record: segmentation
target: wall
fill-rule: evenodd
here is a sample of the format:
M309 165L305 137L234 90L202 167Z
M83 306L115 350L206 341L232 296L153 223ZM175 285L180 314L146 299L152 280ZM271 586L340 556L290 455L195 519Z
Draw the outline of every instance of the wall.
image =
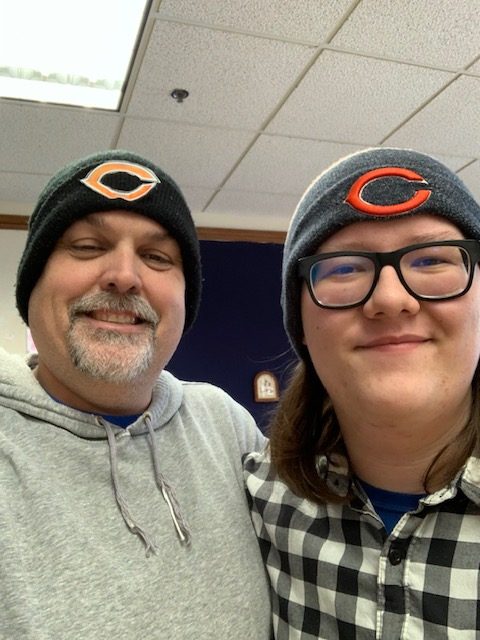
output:
M10 352L22 354L26 353L26 328L17 311L15 305L14 287L18 263L26 240L26 231L10 230L1 230L0 235L0 262L1 266L0 273L0 346Z
M223 242L201 241L204 282L203 296L199 315L194 326L184 337L177 351L167 368L182 379L209 381L223 388L252 413L261 427L265 428L269 414L277 403L254 403L253 390L253 380L256 373L263 370L272 371L277 377L281 387L285 385L286 371L293 357L283 329L280 302L282 245L241 242Z

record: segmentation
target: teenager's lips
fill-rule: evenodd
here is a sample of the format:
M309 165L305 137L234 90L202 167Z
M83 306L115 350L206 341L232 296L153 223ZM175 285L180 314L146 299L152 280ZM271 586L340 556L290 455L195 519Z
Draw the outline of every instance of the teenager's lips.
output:
M414 347L430 341L430 338L421 335L411 334L404 334L400 335L388 335L377 337L369 341L360 344L358 348L363 349L386 349L390 348L393 350L402 348Z

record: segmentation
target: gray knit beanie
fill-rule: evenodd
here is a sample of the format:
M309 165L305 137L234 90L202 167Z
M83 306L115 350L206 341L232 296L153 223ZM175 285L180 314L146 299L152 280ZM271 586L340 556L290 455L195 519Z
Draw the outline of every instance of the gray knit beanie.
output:
M17 307L23 320L28 324L28 306L31 293L41 275L46 263L58 240L71 224L90 213L121 209L144 215L162 225L177 242L181 250L186 288L185 298L186 310L185 330L191 326L197 314L201 293L201 268L199 242L190 211L180 190L174 181L155 164L132 152L121 150L107 150L81 159L65 167L52 177L43 190L29 221L29 229L25 248L18 268L16 288Z
M457 225L467 238L480 239L480 206L460 179L447 167L428 155L407 149L385 148L372 148L349 155L332 165L311 184L302 197L292 218L285 243L283 260L281 301L285 328L293 348L302 359L308 355L302 342L303 332L300 309L300 296L302 283L297 274L297 259L314 254L322 242L341 228L356 222L372 220L387 221L393 217L428 213L444 217Z

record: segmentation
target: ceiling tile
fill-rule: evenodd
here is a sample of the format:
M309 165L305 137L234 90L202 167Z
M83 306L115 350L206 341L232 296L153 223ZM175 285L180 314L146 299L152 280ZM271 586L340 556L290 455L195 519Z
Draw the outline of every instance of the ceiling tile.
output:
M245 192L221 190L203 213L197 217L198 223L207 226L214 226L234 228L246 228L285 231L288 227L290 219L299 200L299 196Z
M286 137L261 135L241 162L225 185L226 189L238 189L271 193L290 194L300 195L315 177L330 164L342 156L357 150L362 147L352 145Z
M246 128L258 128L284 95L312 54L313 48L260 38L171 23L157 22L138 77L128 108L128 114L156 117L193 123ZM190 96L179 105L169 94L175 87L189 90Z
M480 154L480 79L462 76L449 86L399 130L388 139L388 143L397 146L415 146L419 145L433 152L449 155L469 155L474 156Z
M468 68L468 71L476 74L480 75L480 59L478 60Z
M0 169L9 172L23 172L49 175L68 162L98 150L111 147L118 121L118 115L95 112L84 108L56 108L44 105L22 105L18 103L0 103L0 121L2 125L2 143L0 147Z
M478 0L436 0L362 0L332 41L333 45L348 48L355 51L448 68L460 68L471 62L478 53L478 44L480 40L480 6Z
M186 200L189 207L193 213L202 211L208 202L213 196L216 191L212 188L204 188L188 187L189 186L182 188L182 192Z
M211 128L145 119L127 118L122 129L118 143L119 148L128 148L155 160L168 173L176 180L183 189L187 187L217 187L225 178L229 170L233 167L236 160L247 147L253 136L248 132Z
M433 152L429 149L422 149L417 146L416 149L423 152L428 154L435 158L447 166L451 170L454 172L458 172L461 168L468 164L472 162L472 158L464 156L447 156L443 155Z
M33 207L41 191L47 182L50 176L25 173L20 173L0 172L0 212L5 214L24 215L31 215Z
M414 67L414 66L328 51L324 51L317 61L268 127L267 131L289 135L372 145L378 144L391 130L397 126L453 76L446 72Z
M159 12L160 17L167 15L179 19L195 21L220 27L276 36L281 38L301 40L317 43L323 41L342 16L350 4L350 0L302 0L302 2L285 2L285 0L247 0L243 2L236 0L203 0L195 3L190 0L162 0Z
M433 152L431 149L420 144L401 145L397 145L386 143L382 146L383 148L394 147L412 149L430 155L449 168L452 172L457 172L467 164L472 163L472 157L444 155Z

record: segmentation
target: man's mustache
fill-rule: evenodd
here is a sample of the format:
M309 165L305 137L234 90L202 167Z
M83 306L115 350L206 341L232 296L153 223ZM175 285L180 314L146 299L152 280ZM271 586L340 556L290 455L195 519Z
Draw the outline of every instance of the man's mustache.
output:
M88 294L74 301L70 306L69 313L70 321L73 322L79 315L86 314L101 310L120 313L125 312L132 313L142 321L150 324L156 327L159 322L159 317L149 303L139 296L133 294L123 295L119 295L106 292L98 292L100 293Z

